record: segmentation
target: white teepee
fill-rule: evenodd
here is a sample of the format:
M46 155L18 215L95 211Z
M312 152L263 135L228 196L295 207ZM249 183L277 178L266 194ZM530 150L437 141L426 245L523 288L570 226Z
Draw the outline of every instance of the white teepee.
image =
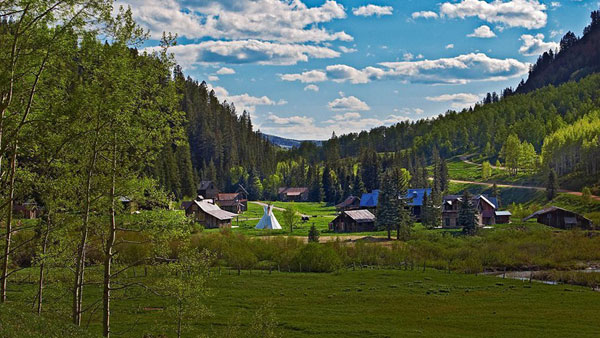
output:
M268 206L264 206L264 214L263 216L255 228L258 229L282 229L282 228L272 212L272 206L270 205Z

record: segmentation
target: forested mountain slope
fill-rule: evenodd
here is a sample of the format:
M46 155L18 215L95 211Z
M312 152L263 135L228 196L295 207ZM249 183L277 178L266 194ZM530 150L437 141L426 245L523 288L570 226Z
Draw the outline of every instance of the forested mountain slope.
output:
M267 175L275 170L277 148L255 131L254 132L250 116L245 111L238 116L235 106L226 102L220 102L213 90L209 91L205 82L200 83L190 78L185 78L179 67L175 71L175 79L180 97L180 108L185 114L187 119L186 132L177 143L166 146L154 169L155 176L166 190L172 192L177 198L194 196L197 183L201 180L211 180L217 183L220 189L230 190L238 183L246 183L251 176L257 177Z
M549 85L559 85L566 82L580 79L588 75L600 71L600 11L593 11L591 14L591 24L586 27L581 38L578 38L573 32L569 32L560 40L560 51L549 51L540 56L536 64L532 66L527 81L521 83L515 92L520 93L526 93L543 87Z

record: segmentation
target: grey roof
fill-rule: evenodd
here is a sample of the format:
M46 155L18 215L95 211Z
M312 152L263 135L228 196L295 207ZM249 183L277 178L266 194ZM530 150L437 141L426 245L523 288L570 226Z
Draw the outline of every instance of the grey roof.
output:
M374 222L376 218L370 211L366 210L354 210L350 211L345 211L344 213L349 217L358 223L361 223Z
M239 215L223 210L219 210L221 209L217 210L210 210L206 212L208 214L220 220L230 220Z
M511 212L509 211L496 211L495 214L497 216L512 216Z
M220 220L229 220L239 215L220 209L220 206L204 201L194 201L202 211Z

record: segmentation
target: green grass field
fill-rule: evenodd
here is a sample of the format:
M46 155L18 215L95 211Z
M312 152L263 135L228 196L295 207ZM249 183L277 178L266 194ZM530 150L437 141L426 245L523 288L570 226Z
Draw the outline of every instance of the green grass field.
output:
M216 272L211 282L212 295L205 301L212 316L199 320L193 320L183 337L196 337L204 334L212 337L219 337L232 332L245 332L255 323L257 309L269 304L275 315L278 330L282 337L488 337L597 337L600 327L597 315L600 310L600 293L581 287L525 282L480 275L448 274L440 271L358 270L328 274L243 272L241 276L222 270L220 275ZM151 293L131 293L126 299L118 298L113 301L113 332L128 332L123 336L138 337L162 334L173 338L175 325L167 320L163 310L167 300ZM48 316L54 324L67 322L60 318L58 308L69 308L69 298L65 297L47 305ZM24 283L14 287L15 302L27 301L24 296L31 293L32 285ZM100 289L91 285L86 288L86 304L92 304L100 295ZM89 331L96 334L100 332L100 315L95 313L90 322ZM4 315L11 314L0 307L2 325L22 326ZM11 337L37 336L31 330L13 330ZM150 278L140 278L143 283L152 284Z
M293 205L300 214L310 216L309 220L305 222L300 222L291 234L290 231L283 222L283 211L274 209L273 213L280 223L283 229L270 231L266 230L256 230L255 228L263 214L263 207L249 201L248 206L248 210L233 221L231 231L247 235L258 236L289 235L307 237L310 228L313 224L320 231L322 236L346 236L350 235L355 236L376 236L385 235L386 233L382 231L378 232L371 232L343 234L328 232L329 224L336 216L336 212L335 207L328 206L324 203L304 202L271 202L277 208L286 208ZM218 229L206 229L207 232L216 232L221 231Z

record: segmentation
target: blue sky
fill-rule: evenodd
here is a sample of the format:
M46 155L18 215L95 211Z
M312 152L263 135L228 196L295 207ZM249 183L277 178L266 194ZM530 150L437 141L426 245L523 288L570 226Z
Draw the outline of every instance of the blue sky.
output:
M265 133L296 139L328 139L333 131L340 134L411 120L434 117L450 109L458 110L476 103L486 92L499 91L508 86L515 87L541 52L558 46L557 42L569 29L579 35L589 22L589 12L600 7L599 1L571 0L453 0L441 1L415 0L385 1L297 0L121 0L117 4L131 5L136 21L152 33L146 47L155 46L163 31L179 34L178 45L172 50L187 75L209 84L220 98L234 103L239 113L244 109L251 113L255 126Z

